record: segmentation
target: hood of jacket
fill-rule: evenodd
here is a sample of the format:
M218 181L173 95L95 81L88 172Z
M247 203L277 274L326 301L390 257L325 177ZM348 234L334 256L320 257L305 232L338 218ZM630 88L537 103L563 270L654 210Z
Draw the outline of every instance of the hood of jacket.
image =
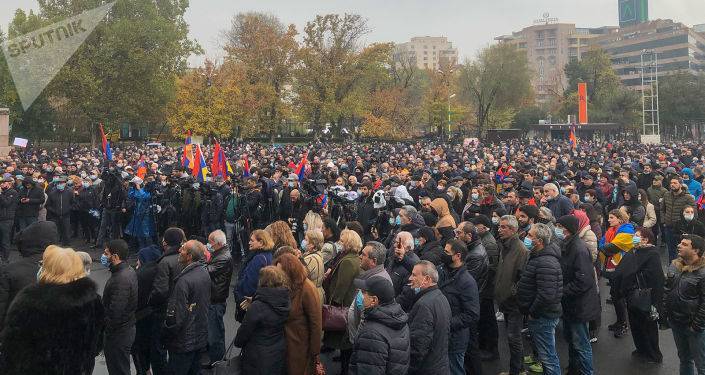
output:
M446 200L442 198L436 198L431 202L431 206L437 214L439 218L435 228L450 227L455 228L456 224L454 218L450 215L450 211Z
M694 179L694 174L692 170L690 168L686 167L681 170L681 175L683 174L687 174L689 177L690 181L693 181Z
M411 219L411 223L417 226L418 227L423 227L426 225L424 220L422 216L418 213L412 216Z
M27 257L38 254L42 254L47 247L52 244L57 244L59 241L58 230L55 222L49 221L39 221L30 225L17 235L16 243L19 252L23 257Z
M259 287L254 298L256 300L269 305L276 314L287 318L290 310L289 290L284 287L273 288Z
M705 267L705 257L700 257L698 261L691 265L686 264L683 259L679 257L672 261L673 266L681 272L693 272Z
M537 251L533 249L530 254L531 259L532 258L546 256L552 256L560 260L561 256L561 251L559 246L558 246L556 241L552 241L546 246L542 249Z
M374 321L393 329L397 330L403 328L408 321L408 315L403 310L399 304L395 302L391 302L386 304L382 304L369 309L365 310L365 320L370 321Z

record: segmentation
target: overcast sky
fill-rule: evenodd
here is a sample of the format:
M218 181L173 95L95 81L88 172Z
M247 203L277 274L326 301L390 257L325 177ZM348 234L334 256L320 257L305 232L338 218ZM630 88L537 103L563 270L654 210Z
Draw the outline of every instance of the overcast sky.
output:
M190 28L190 35L202 45L208 57L215 58L222 56L220 38L221 32L228 27L233 15L245 11L259 11L271 13L277 16L285 23L294 23L299 31L317 14L336 13L357 13L366 18L371 31L365 38L365 43L382 41L403 42L414 36L447 36L454 46L458 48L461 57L473 57L479 49L493 42L495 36L510 33L530 25L545 12L565 23L574 23L579 27L594 27L618 24L617 0L432 0L353 0L191 0L191 5L186 15ZM650 19L662 18L682 22L689 26L705 22L705 0L650 0L649 13ZM6 30L16 8L37 8L37 0L2 0L0 7L0 26ZM193 64L199 64L203 57L194 57L189 61Z

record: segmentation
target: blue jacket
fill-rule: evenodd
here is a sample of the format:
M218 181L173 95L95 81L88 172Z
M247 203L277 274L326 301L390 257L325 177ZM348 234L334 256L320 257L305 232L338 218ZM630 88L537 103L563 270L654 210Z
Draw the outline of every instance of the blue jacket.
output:
M128 198L134 202L134 206L131 219L126 228L125 233L134 237L144 237L149 238L153 236L155 232L154 226L154 222L151 209L151 194L144 189L138 190L134 188L130 188Z
M256 292L258 285L259 272L262 268L272 264L273 256L272 251L250 251L243 261L243 265L239 273L235 291L235 298L238 303L242 302L247 297L252 297Z
M702 184L698 182L698 181L694 179L694 174L690 168L685 168L681 170L681 174L686 174L689 176L689 180L683 180L683 182L688 188L689 193L696 199L700 197L703 193Z

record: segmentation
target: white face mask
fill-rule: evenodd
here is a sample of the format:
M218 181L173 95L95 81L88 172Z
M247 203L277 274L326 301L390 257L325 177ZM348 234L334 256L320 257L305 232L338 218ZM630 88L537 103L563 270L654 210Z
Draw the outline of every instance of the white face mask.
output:
M694 214L684 214L684 217L686 221L692 221L694 218Z

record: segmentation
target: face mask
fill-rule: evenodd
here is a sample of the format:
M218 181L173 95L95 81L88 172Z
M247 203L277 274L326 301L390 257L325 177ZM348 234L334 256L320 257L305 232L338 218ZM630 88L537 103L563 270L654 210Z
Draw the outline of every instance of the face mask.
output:
M554 232L557 238L563 240L565 237L565 235L562 228L560 228L556 227L555 229L554 227Z
M450 267L453 263L453 259L452 255L446 254L447 253L442 253L441 256L441 260L445 266Z
M304 231L307 231L308 230L308 226L305 222L303 225L303 226Z
M306 250L307 248L307 242L305 238L303 239L302 240L300 246L301 244L301 250Z
M416 294L420 293L421 289L420 287L416 287L414 288L413 289L414 293Z
M356 296L355 303L356 308L360 311L364 310L364 303L362 293L363 292L359 291L358 292Z
M527 250L531 251L532 250L534 245L532 240L528 237L525 237L523 241L524 244L527 249Z
M102 253L100 261L103 266L108 267L109 267L109 259L107 255L103 254Z
M549 179L549 177L548 176L544 176L542 177L543 181L548 181Z
M562 187L561 186L560 191L561 194L565 194L565 190L566 191L564 187Z
M472 192L471 197L474 200L478 200L479 198L479 194L477 193L473 193Z
M491 222L492 220L492 223L496 225L497 224L499 223L500 219L499 217L492 217Z
M694 218L694 214L684 214L684 217L686 221L692 221Z
M207 250L212 253L214 250L211 244L209 243L207 243L206 246Z
M36 278L37 282L39 281L41 274L43 270L44 269L40 266L36 275Z
M168 182L166 181L162 181L161 184L163 186L167 186Z
M584 198L585 201L587 202L591 201L591 200L589 195L585 195Z
M388 219L390 225L394 225L395 221L395 219L390 217L389 220Z
M59 184L58 186L57 184L57 188L59 191L63 191L65 189L66 185L64 184Z
M200 187L200 183L196 183L192 184L193 189L198 190Z
M399 215L397 215L395 219L395 224L398 226L402 225L401 224L401 220Z
M634 245L640 244L641 242L641 238L637 236L633 236L633 240L632 241Z
M85 182L83 182L82 185L83 188L87 188L91 185L89 183Z
M420 239L416 238L414 240L414 244L415 248L420 246Z

